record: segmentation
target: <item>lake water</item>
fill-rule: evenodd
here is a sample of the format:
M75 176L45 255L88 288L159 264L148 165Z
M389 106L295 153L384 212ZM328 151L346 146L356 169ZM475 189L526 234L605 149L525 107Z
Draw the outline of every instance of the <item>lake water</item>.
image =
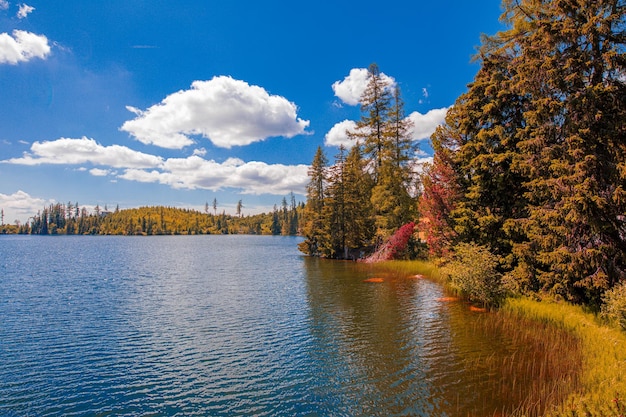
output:
M492 381L499 376L468 368L467 358L489 358L517 349L503 333L483 335L476 323L484 318L463 304L442 302L443 289L432 281L390 276L382 283L364 283L364 279L381 275L363 264L306 258L297 252L298 237L230 236L81 237L0 236L0 415L17 416L119 416L207 416L366 416L413 415L422 416L491 415L519 400L496 393Z

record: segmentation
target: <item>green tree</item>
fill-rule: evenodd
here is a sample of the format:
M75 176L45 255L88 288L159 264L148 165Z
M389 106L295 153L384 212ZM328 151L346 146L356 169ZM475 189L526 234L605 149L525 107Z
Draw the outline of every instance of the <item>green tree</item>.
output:
M513 87L517 93L531 98L524 111L525 127L519 131L520 167L528 177L528 218L521 223L531 243L518 248L522 262L518 275L539 281L543 289L563 296L573 301L599 304L603 291L626 278L626 139L626 82L625 31L626 2L613 0L525 1L507 1L505 17L511 29L499 35L497 41L516 53L510 64L515 70Z
M446 134L455 139L447 142L453 161L451 166L457 171L455 176L462 195L455 203L451 214L457 239L464 242L473 242L488 247L491 252L500 257L501 267L509 270L516 264L511 250L514 243L526 242L525 236L514 227L517 220L527 216L525 195L527 179L516 164L518 160L518 133L525 125L523 113L529 99L515 93L511 87L512 70L510 66L510 57L507 52L497 48L490 49L486 47L481 51L482 66L467 92L456 101L454 111L450 111L446 119L446 127L438 130L433 140L442 142L443 138L437 136Z
M374 177L377 181L379 171L382 166L389 140L388 129L388 124L390 108L392 99L391 90L388 79L382 76L377 64L373 63L368 68L369 77L367 86L360 99L361 107L361 118L356 124L356 128L354 132L347 132L349 136L363 144L365 153L369 160L373 162Z
M506 0L504 19L509 29L484 39L480 52L481 68L467 93L460 97L448 114L445 125L432 136L435 156L429 179L425 181L423 204L431 224L443 228L451 246L462 242L479 244L499 258L498 272L506 272L504 280L513 288L523 291L538 290L560 295L572 301L599 304L603 291L626 278L626 129L625 48L625 4L621 1L564 0L560 1Z
M400 87L396 85L393 90L393 100L388 115L389 118L387 130L387 134L390 139L391 159L392 163L402 174L401 178L408 187L413 178L413 161L418 148L411 136L414 125L411 119L407 118L404 109L404 102L401 95Z
M280 235L281 233L281 226L280 217L277 208L275 204L274 209L272 215L272 220L270 228L270 233L273 235Z
M242 200L239 200L236 207L236 213L238 217L241 217L242 215L242 209L243 207Z
M288 235L295 235L298 233L299 225L299 218L295 196L292 191L290 194L290 209L289 226L289 230Z
M347 248L346 243L346 217L345 194L345 149L343 145L339 147L339 152L335 157L335 163L327 170L327 179L328 183L324 200L323 217L324 222L323 233L322 256L329 258L342 258L346 257Z
M326 181L327 159L321 147L318 147L308 172L310 180L307 186L307 199L303 214L302 233L305 239L299 244L299 248L303 253L314 256L320 256L323 233L324 221L323 217Z
M373 180L366 170L366 161L362 158L361 147L357 145L351 148L346 158L344 170L344 200L345 234L345 245L352 250L361 250L372 245L375 232L373 209L371 201L371 193L373 186Z

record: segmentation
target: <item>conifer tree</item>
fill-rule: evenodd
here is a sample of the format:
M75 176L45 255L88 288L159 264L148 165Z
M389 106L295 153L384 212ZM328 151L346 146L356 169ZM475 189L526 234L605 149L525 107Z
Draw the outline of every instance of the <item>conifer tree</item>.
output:
M346 158L344 170L344 174L345 238L345 244L349 249L360 250L373 244L372 240L375 234L373 211L371 200L371 193L373 186L373 180L366 170L366 161L362 158L361 148L358 143L351 148Z
M327 171L327 178L328 184L325 193L323 213L323 218L324 222L323 233L322 256L329 258L344 258L347 249L346 242L346 218L345 195L345 149L342 144L339 149L339 153L336 155L334 164Z
M431 226L445 228L453 243L474 242L485 246L500 258L500 269L509 269L506 279L519 289L547 291L577 302L598 303L603 291L626 278L626 162L626 117L625 2L612 0L562 0L558 1L506 0L504 19L510 28L484 41L480 52L481 68L468 92L459 99L449 113L445 125L432 137L436 154L423 192ZM435 201L446 189L452 192L447 200Z
M299 248L303 253L314 256L320 256L323 235L324 221L323 217L325 193L326 179L327 159L321 147L318 147L310 168L308 172L310 181L307 187L307 199L303 215L303 220L302 233L305 238L305 240L299 244Z
M520 133L520 166L530 178L528 182L529 215L524 224L524 229L533 245L520 248L520 257L533 260L522 265L522 272L539 281L543 288L574 301L584 301L598 304L603 291L626 277L626 173L624 169L626 158L626 55L626 2L614 0L571 0L550 2L522 1L507 3L506 16L512 28L499 36L503 43L513 39L517 52L510 65L517 70L513 79L517 93L531 97L525 112L526 126Z
M375 179L377 179L379 171L382 165L385 151L388 147L387 144L389 140L388 133L388 116L392 98L388 81L382 77L378 65L373 62L369 68L369 77L367 86L360 99L362 116L360 121L357 122L355 132L348 132L349 136L363 143L365 155L372 161L372 167Z
M402 179L408 187L413 175L413 168L412 164L417 150L417 146L411 137L412 130L414 126L412 121L406 117L404 106L404 102L401 95L400 87L396 85L393 90L393 101L388 113L389 119L388 121L387 134L390 139L390 145L391 153L390 158L392 162L403 174Z

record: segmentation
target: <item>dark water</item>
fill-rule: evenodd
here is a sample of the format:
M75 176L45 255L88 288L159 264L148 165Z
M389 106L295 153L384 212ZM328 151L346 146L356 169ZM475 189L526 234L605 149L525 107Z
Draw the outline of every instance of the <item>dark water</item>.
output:
M382 285L362 282L376 273L364 265L304 258L296 250L297 238L249 236L86 237L52 237L0 236L0 415L18 416L87 415L167 416L171 415L330 416L416 415L421 416L492 415L508 401L500 397L478 372L467 368L463 358L478 357L515 349L505 336L499 342L475 332L477 316L460 303L441 303L442 289L431 281L389 276Z

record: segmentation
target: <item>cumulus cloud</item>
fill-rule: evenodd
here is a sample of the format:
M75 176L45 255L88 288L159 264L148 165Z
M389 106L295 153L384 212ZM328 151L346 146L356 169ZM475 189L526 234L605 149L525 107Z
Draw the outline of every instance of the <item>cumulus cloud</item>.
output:
M206 189L215 191L223 189L237 189L246 194L253 194L257 195L266 194L282 195L292 192L304 195L308 177L308 165L297 165L269 164L257 161L245 162L239 159L231 158L221 163L211 160L206 160L195 155L186 158L171 158L166 161L162 170L129 169L118 177L126 180L150 183L158 183L170 186L177 189Z
M90 170L89 169L89 173L94 176L106 176L113 172L107 169L94 168Z
M21 62L26 62L36 58L45 59L50 53L51 49L48 43L48 39L44 36L21 30L14 30L10 36L8 33L0 33L0 64L8 63L14 65Z
M413 125L411 135L411 139L416 141L428 139L434 132L436 128L444 122L448 108L432 109L425 114L414 112L407 117ZM334 125L325 136L325 146L338 146L342 145L348 149L354 144L354 140L349 138L346 131L356 131L356 122L349 120L345 120Z
M356 105L360 103L361 97L367 86L369 79L369 73L368 69L362 68L353 68L350 72L342 81L337 81L331 85L336 96L348 105ZM396 83L394 78L381 73L381 78L390 88L394 87Z
M217 191L223 189L236 189L246 194L266 194L283 195L292 192L304 195L308 180L308 165L294 165L272 164L255 161L246 162L236 158L229 158L222 163L202 158L203 150L199 150L189 157L165 159L161 157L140 152L119 145L105 146L98 144L95 140L84 137L80 139L62 138L54 141L38 142L33 143L29 153L25 153L22 157L5 160L0 163L28 165L57 164L76 165L89 163L96 166L88 170L92 176L110 176L131 181L147 183L159 183L178 189L205 189ZM78 171L87 171L85 167L79 167Z
M23 19L27 17L31 12L35 10L35 8L31 6L24 4L20 4L17 16L19 19Z
M411 113L408 117L413 123L413 140L424 140L429 138L434 132L437 126L441 125L445 120L445 118L448 108L441 108L439 109L433 109L424 114L422 114L416 111Z
M5 163L27 165L56 164L79 164L90 163L96 165L102 165L117 168L147 168L160 166L163 162L163 157L142 153L120 145L104 146L99 144L93 139L84 137L79 139L61 138L53 141L35 142L31 145L30 153L26 153L20 158L14 158L1 162Z
M179 91L168 96L159 104L153 106L144 111L128 106L128 110L134 112L138 117L123 124L121 130L126 131L143 143L171 149L180 149L195 142L190 136L199 135L209 139L214 145L224 148L247 145L267 138L280 136L289 138L306 132L309 122L298 118L296 105L283 97L269 94L264 88L225 76L219 76L207 81L194 81L189 90Z
M4 210L5 218L5 223L11 223L15 220L19 220L23 222L29 217L50 202L40 198L32 197L27 193L19 189L18 191L10 195L0 193L0 206Z
M342 145L346 148L350 148L354 144L354 140L349 138L347 132L354 132L356 128L356 122L349 120L345 120L336 124L335 124L325 136L325 142L324 142L326 146L338 146Z

